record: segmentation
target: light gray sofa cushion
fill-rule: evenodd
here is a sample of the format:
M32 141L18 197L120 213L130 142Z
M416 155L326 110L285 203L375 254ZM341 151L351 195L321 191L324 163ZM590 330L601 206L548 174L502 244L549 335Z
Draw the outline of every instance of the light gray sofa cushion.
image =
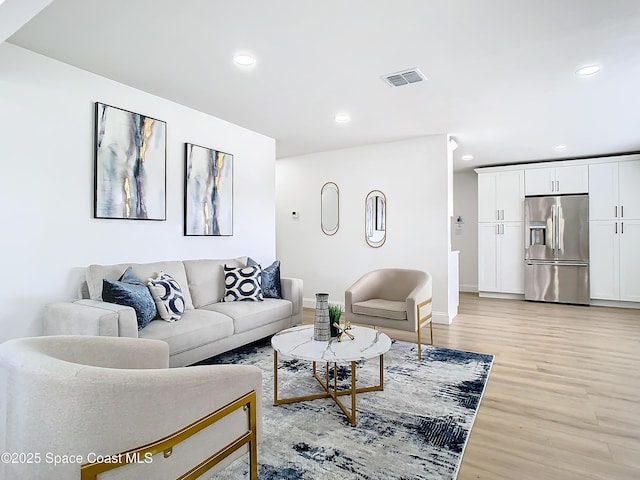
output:
M169 344L171 355L187 351L233 335L234 331L233 319L217 312L200 309L192 309L186 311L181 319L175 322L168 322L161 320L155 320L151 322L143 329L139 331L139 337L163 340Z
M184 265L182 261L166 261L164 262L158 262L141 264L131 263L126 263L111 265L90 265L87 270L86 277L90 299L95 300L102 300L102 284L103 279L118 280L128 266L131 266L135 274L146 283L147 279L162 271L172 276L178 283L182 289L185 301L185 309L194 309L192 298L189 291L187 278Z
M216 303L202 307L205 310L221 313L227 315L233 319L234 331L236 334L248 331L277 321L292 315L292 302L280 299L265 299L262 301L246 301L224 302Z
M224 281L224 265L235 267L242 267L246 265L247 256L230 259L207 259L187 260L183 261L185 271L188 277L188 288L190 292L194 308L199 308L213 303L220 302L224 295L225 286Z

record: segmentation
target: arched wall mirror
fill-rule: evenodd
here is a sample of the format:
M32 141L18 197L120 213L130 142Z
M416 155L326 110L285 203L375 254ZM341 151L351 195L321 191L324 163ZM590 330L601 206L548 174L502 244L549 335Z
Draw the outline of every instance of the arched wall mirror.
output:
M377 248L383 245L386 239L386 197L382 191L374 190L367 195L365 203L365 238L368 245L372 247Z
M323 232L327 235L333 235L338 231L339 225L339 190L337 184L333 182L326 182L321 189L321 227Z

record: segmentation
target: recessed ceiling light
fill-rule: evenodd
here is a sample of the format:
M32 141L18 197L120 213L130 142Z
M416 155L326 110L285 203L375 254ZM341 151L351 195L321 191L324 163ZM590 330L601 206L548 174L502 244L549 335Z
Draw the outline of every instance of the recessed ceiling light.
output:
M461 158L464 161L468 161L473 160L474 157L472 155L466 154L467 155L462 155Z
M554 150L558 151L562 151L566 150L567 146L565 145L558 145L554 147Z
M347 113L339 113L335 115L334 119L336 123L346 123L350 122L351 118L349 114Z
M580 77L588 77L596 74L600 72L602 68L600 65L594 64L590 64L592 65L586 65L582 67L581 67L576 71L576 75Z
M256 62L255 58L253 56L246 54L239 54L234 56L234 61L237 65L245 67L251 66L255 64Z

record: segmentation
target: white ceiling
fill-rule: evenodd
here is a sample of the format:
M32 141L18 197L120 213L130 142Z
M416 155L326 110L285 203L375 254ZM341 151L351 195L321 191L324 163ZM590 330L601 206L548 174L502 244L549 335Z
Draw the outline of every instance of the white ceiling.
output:
M446 132L454 136L459 146L454 155L455 168L640 151L640 0L110 0L55 0L7 40L12 43L276 138L278 158ZM426 82L394 88L381 81L380 75L416 67L429 78ZM255 67L242 69L232 63L233 54L248 51L258 59ZM579 79L574 73L579 66L592 63L603 65L600 75ZM338 126L332 118L339 110L351 113L352 122ZM469 163L459 159L464 153L475 156ZM553 150L558 143L568 146L564 153Z

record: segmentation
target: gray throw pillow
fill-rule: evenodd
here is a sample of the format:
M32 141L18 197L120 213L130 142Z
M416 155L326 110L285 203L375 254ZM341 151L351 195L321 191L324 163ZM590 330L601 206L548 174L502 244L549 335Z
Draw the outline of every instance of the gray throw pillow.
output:
M275 260L271 265L263 269L262 270L262 276L261 285L264 298L274 298L281 299L282 297L280 274L280 260ZM247 258L247 266L260 266L257 262L250 257Z
M125 271L118 281L103 279L103 290L102 297L105 302L113 303L132 307L135 311L139 330L145 327L156 317L157 313L155 302L148 288L129 266Z

